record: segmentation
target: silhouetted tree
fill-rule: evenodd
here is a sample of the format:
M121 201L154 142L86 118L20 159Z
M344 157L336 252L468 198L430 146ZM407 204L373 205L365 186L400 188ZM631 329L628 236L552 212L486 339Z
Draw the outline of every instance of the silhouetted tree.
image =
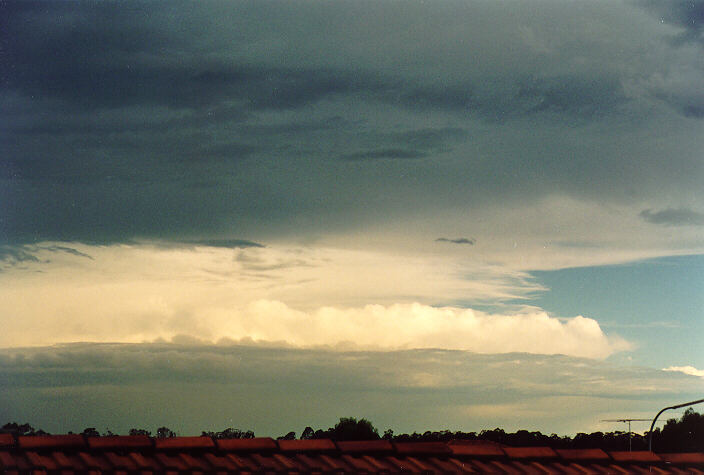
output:
M4 424L0 430L0 433L8 433L12 434L16 436L33 435L48 435L48 433L40 429L36 429L28 423L20 424L16 422L10 422L5 424Z
M302 433L300 438L303 439L313 439L315 434L314 430L309 426L307 426Z
M84 429L81 434L84 436L89 437L99 437L100 435L96 428L92 427L90 427Z
M278 437L278 440L292 440L296 439L296 433L292 431L283 436Z
M692 408L688 408L683 414L679 421L673 418L668 420L662 430L658 442L656 446L659 451L695 452L704 450L704 414L697 413Z
M158 438L171 438L176 437L176 433L170 429L164 426L157 429L156 436Z
M143 429L135 429L133 428L129 430L129 435L133 436L138 435L151 436L151 432L147 430Z
M340 418L339 422L332 428L328 430L328 437L334 440L371 440L380 439L379 434L377 429L373 426L371 422L366 419L360 419L359 421L351 417L346 418Z
M243 431L239 429L228 428L220 432L209 432L203 431L201 436L211 437L217 439L245 439L254 438L255 436L254 432L250 430L248 431Z

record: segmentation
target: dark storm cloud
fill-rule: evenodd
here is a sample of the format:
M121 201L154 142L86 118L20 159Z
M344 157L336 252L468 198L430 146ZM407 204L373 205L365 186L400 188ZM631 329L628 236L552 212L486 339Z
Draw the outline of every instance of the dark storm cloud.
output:
M382 149L378 150L375 150L344 155L341 157L345 160L349 160L353 161L364 160L389 159L416 159L425 157L427 154L416 150L394 149Z
M33 242L46 239L109 242L141 238L188 240L195 236L249 235L252 227L275 233L309 227L313 230L358 225L393 213L435 209L457 202L521 200L557 191L600 197L638 189L654 175L672 184L680 173L694 183L699 172L690 153L678 154L678 162L663 172L661 156L626 157L612 124L629 127L645 118L658 123L651 101L665 102L684 117L702 118L699 69L683 74L678 63L662 65L664 58L650 57L651 49L638 50L640 29L621 31L642 8L625 4L580 6L580 16L557 2L515 7L523 12L510 18L499 6L459 2L413 3L402 9L392 2L370 3L178 3L6 2L1 26L0 89L0 241ZM700 30L699 10L678 2L670 21ZM588 27L596 18L610 19L601 25L604 41ZM619 59L612 41L636 50ZM628 177L625 186L613 186L617 176ZM641 146L642 140L625 140L629 148ZM599 147L598 160L588 153Z
M29 252L21 246L2 245L0 248L0 261L6 266L12 266L20 263L29 262L39 262L38 258L30 252Z
M648 0L641 0L640 4L644 6L664 22L670 23L687 31L678 38L681 40L688 41L692 40L703 41L702 31L704 30L704 0L674 0L670 1Z
M457 238L453 239L441 237L442 238L438 238L434 241L439 242L444 242L456 244L461 244L474 245L477 241L473 238Z
M650 223L668 226L685 226L689 225L700 226L704 226L704 214L687 208L669 208L658 211L654 211L649 209L643 210L640 214L641 218Z

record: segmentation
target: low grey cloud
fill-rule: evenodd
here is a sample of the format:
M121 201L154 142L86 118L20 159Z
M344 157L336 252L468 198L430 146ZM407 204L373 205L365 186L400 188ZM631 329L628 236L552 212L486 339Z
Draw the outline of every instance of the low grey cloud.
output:
M240 248L257 247L259 248L266 247L262 244L248 240L238 239L202 239L200 240L194 240L186 241L185 244L198 245L221 248Z
M704 214L687 208L668 208L662 210L656 211L649 209L644 210L640 213L640 217L644 220L650 223L668 226L704 226Z
M344 155L342 157L344 160L355 161L374 160L381 159L416 159L425 157L427 154L423 152L415 150L397 149L381 149L364 152L361 152Z
M26 262L41 262L35 255L28 251L22 246L0 245L0 262L2 262L4 266L10 266Z
M3 388L0 407L0 420L21 420L54 432L78 431L87 426L108 427L123 434L133 426L167 425L185 435L231 426L245 427L262 436L275 436L310 425L327 427L343 416L369 417L376 425L398 431L454 429L477 430L499 426L511 431L520 428L562 433L589 430L604 415L628 408L632 413L650 413L673 397L695 396L702 380L681 373L615 365L576 358L522 354L484 355L461 351L415 350L388 352L333 351L325 348L307 350L261 345L232 344L206 345L194 341L190 344L160 343L130 344L77 344L49 347L0 350L0 378ZM54 416L61 406L76 408L59 420Z
M454 238L454 239L442 237L438 238L434 241L439 242L444 242L456 244L462 244L473 245L476 243L476 239L472 238Z

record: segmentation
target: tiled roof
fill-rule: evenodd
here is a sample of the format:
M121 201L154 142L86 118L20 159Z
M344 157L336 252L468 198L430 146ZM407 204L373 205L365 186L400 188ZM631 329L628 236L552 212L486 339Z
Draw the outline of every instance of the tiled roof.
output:
M39 475L89 473L97 475L143 473L160 474L271 473L310 474L347 473L385 473L448 474L452 473L581 474L617 473L704 474L704 453L607 452L597 449L563 450L546 447L508 447L489 442L438 442L394 443L384 440L348 442L336 442L326 439L300 440L274 440L270 438L240 439L214 439L207 437L179 437L167 439L157 439L141 436L84 437L80 435L14 437L7 434L0 434L0 472L10 474L29 473Z

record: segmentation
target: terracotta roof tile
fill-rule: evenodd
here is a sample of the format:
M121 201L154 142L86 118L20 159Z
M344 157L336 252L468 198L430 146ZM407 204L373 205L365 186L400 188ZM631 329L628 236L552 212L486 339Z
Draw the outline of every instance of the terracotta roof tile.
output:
M126 456L119 455L115 453L111 452L106 452L104 455L109 462L117 469L131 470L132 471L137 470L137 465L134 460Z
M74 466L74 462L68 458L68 456L62 452L54 451L52 454L53 461L54 460L60 469L70 469Z
M160 468L156 461L141 454L136 452L130 452L129 456L137 465L140 470L157 470Z
M210 453L205 453L204 458L217 470L234 471L239 467L236 465L226 457L220 456Z
M571 475L580 475L588 472L583 469L578 469L575 467L564 464L562 463L556 462L549 465L556 468L559 473Z
M336 444L340 451L346 453L363 453L386 452L392 452L394 448L391 442L387 440L371 440L369 441L337 441Z
M27 452L27 457L30 463L34 468L43 469L54 471L58 470L59 466L53 459L47 456L40 455L35 452Z
M388 456L383 458L393 467L398 471L407 472L418 473L418 468L414 464L410 462L406 459L401 459L397 457L393 456Z
M0 434L0 448L9 448L14 446L15 444L15 440L13 435L11 434Z
M402 454L406 454L447 455L451 453L451 451L447 444L440 442L414 442L409 443L393 443L397 453Z
M610 464L606 467L609 470L603 473L620 473L625 474L629 473L629 471L615 464Z
M18 446L23 449L36 449L65 448L82 448L86 445L83 436L78 434L70 434L66 435L31 436L22 436L18 437Z
M324 463L330 467L335 471L340 472L344 472L349 473L352 468L340 458L330 456L322 453L319 457Z
M25 437L18 445L0 449L0 473L65 474L93 472L97 474L128 475L152 473L156 474L271 473L301 474L368 473L409 473L432 474L467 473L577 474L620 473L653 473L658 474L701 473L704 466L704 452L659 455L648 452L605 452L597 449L556 451L546 447L503 447L497 444L463 443L403 443L391 444L387 441L338 442L322 439L276 442L272 439L230 439L235 444L221 444L206 437L191 437L168 439L168 443L155 444L152 439L141 437L134 438L108 437L102 442L95 438L41 436L34 440ZM76 451L79 441L85 442Z
M379 458L372 457L368 455L365 455L361 458L369 464L377 471L382 472L389 472L392 466L386 462Z
M490 444L452 444L448 446L454 455L471 456L485 456L501 457L505 456L505 452L498 446Z
M244 471L256 471L258 468L256 464L247 457L233 454L227 454L227 458L237 466L239 470Z
M186 466L190 470L210 470L211 468L209 464L204 460L198 459L190 454L186 453L181 453L177 455L182 459Z
M147 448L152 447L152 440L150 437L143 435L135 435L133 436L111 436L89 437L87 439L88 446L92 449L115 449L122 448L126 449L143 448Z
M501 473L516 474L520 474L524 472L510 462L505 463L500 461L492 461L487 463L499 468Z
M646 451L613 451L609 453L613 460L621 462L633 462L637 463L644 462L659 462L663 460L652 452Z
M255 453L250 456L252 460L256 463L257 467L265 471L270 472L277 472L282 470L283 465L274 458L266 455L257 454Z
M562 458L568 460L610 460L609 456L603 450L599 449L556 449L555 452Z
M554 450L549 447L504 447L503 450L509 457L515 459L538 458L556 458L557 456Z
M171 438L159 438L155 439L155 445L156 449L178 449L182 450L187 449L207 449L214 448L215 444L212 438L208 437L173 437Z
M461 472L472 473L476 473L478 472L473 465L466 461L459 460L452 458L447 461L456 467Z
M692 453L674 453L658 454L659 457L668 462L673 463L700 464L704 464L704 453L700 452L696 452Z
M436 457L429 457L425 459L426 463L431 464L434 468L434 472L443 474L450 473L454 473L457 471L457 467L453 465L450 461L446 460Z
M341 458L351 467L358 473L370 473L378 471L372 464L365 460L361 457L348 455L344 454Z
M5 468L13 468L17 466L17 464L15 458L8 452L4 451L0 451L0 467Z
M558 474L563 472L552 464L543 463L535 461L531 462L526 463L535 473L540 474Z
M266 437L267 438L236 439L216 439L215 443L218 449L225 451L255 451L276 450L278 447L275 441L271 438Z
M336 450L336 447L332 440L328 439L300 439L296 440L279 440L278 442L279 448L283 451L332 451Z
M406 461L410 463L416 467L416 469L422 473L434 473L435 470L430 466L433 464L423 462L417 458L409 456L410 457L406 457Z
M87 469L93 469L97 470L106 471L111 470L111 464L104 458L99 455L95 454L91 454L84 452L80 452L78 456Z
M171 456L165 453L158 452L154 455L155 459L159 462L160 465L167 469L181 471L185 471L187 468L185 463L177 456Z
M275 459L287 470L292 471L297 471L302 468L290 458L278 453L275 453L271 456Z
M327 464L319 458L301 453L296 455L292 458L308 470L317 471L321 472L325 471L329 468Z

